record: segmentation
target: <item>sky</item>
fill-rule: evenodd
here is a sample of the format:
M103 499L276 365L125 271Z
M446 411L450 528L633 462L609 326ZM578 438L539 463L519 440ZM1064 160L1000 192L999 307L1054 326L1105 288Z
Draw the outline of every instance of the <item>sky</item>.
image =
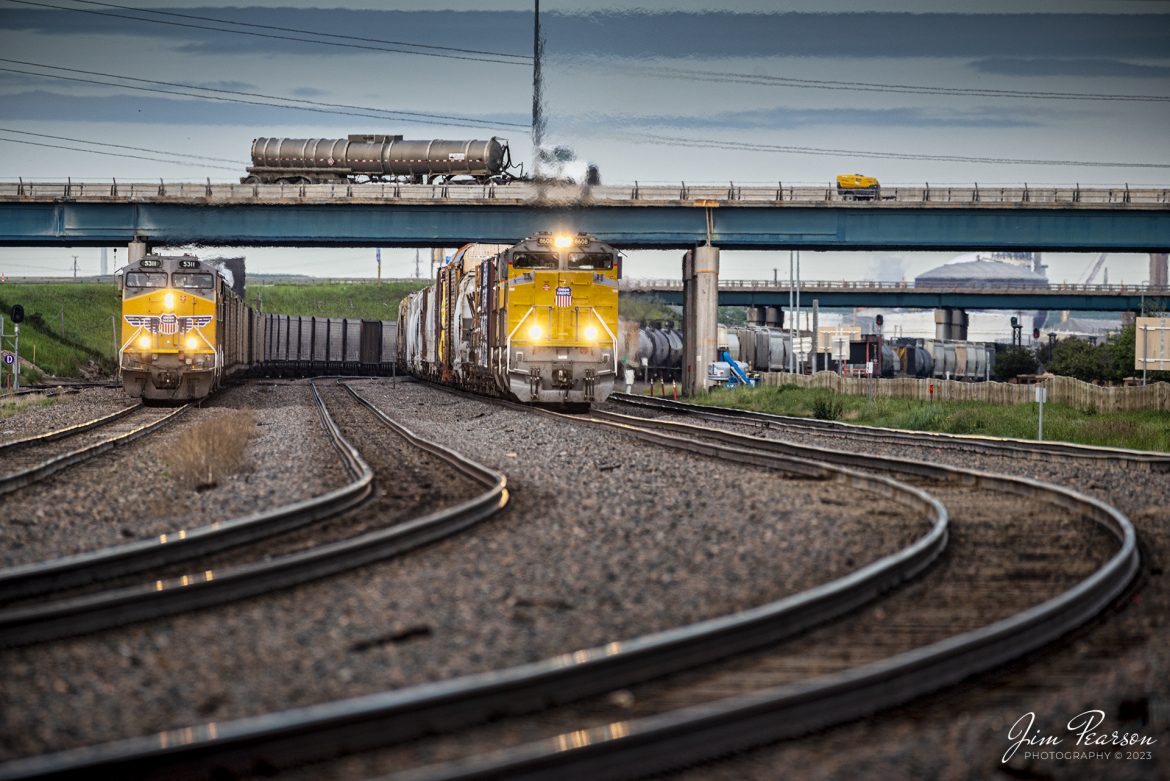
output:
M861 171L888 185L1168 185L1170 176L1170 0L1027 0L856 2L845 0L643 0L634 2L547 0L541 5L548 142L566 144L600 167L603 183L828 183L837 173ZM239 181L254 137L340 137L359 132L401 134L409 138L508 138L516 160L530 159L532 3L524 0L391 0L327 7L326 1L0 0L0 179ZM833 253L804 253L805 278L911 278L957 253ZM373 249L245 249L250 272L372 277L376 271ZM74 254L81 274L97 272L99 252L95 248L0 249L0 275L72 274ZM772 278L775 267L787 271L787 253L724 252L721 275L728 278ZM678 277L679 252L634 252L625 268L634 277ZM1096 255L1056 253L1046 255L1053 281L1082 281ZM1109 281L1141 282L1148 275L1146 255L1118 254L1108 257ZM383 250L383 276L404 277L414 274L414 250ZM239 250L200 247L200 254L239 254ZM931 157L956 155L976 160L956 163ZM758 145L796 147L781 154Z

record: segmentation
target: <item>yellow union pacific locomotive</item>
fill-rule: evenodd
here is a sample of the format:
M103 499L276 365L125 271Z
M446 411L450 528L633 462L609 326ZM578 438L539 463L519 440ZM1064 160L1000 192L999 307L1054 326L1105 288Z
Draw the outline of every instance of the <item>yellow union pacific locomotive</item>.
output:
M171 400L182 401L203 398L218 387L226 373L251 361L256 318L215 266L188 255L172 257L151 254L125 267L122 277L122 330L119 364L126 393L147 400Z
M586 234L560 235L541 233L491 255L479 251L479 245L465 245L437 272L435 284L404 299L399 312L398 362L414 375L480 392L532 403L580 404L605 400L612 390L617 366L618 298L620 255L616 249Z

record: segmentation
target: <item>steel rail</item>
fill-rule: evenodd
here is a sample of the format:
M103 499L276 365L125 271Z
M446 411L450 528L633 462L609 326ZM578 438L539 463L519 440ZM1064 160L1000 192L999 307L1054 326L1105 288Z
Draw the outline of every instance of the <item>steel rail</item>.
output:
M61 439L90 430L127 415L143 407L142 403L135 403L101 417L88 421L41 434L30 436L0 444L0 457L11 450ZM38 393L42 391L33 391Z
M1104 461L1160 472L1170 471L1170 453L1085 445L1070 443L935 432L925 432L859 425L841 422L789 416L725 407L712 406L622 393L612 393L608 399L622 404L692 415L712 420L745 421L812 431L828 431L888 442L898 442L919 446L944 447L982 452L990 454L1044 460L1054 455L1071 458Z
M420 437L374 410L376 415L413 446L434 455L487 488L480 495L446 509L384 528L277 558L218 571L206 570L195 574L63 600L45 605L0 611L0 645L18 645L77 634L221 604L318 579L379 561L443 538L494 515L507 504L506 477ZM315 498L226 524L242 528L245 535L255 532L257 522L273 521L290 529L356 506L368 496L375 475L329 417L313 384L314 394L336 447L361 469L357 480L344 487ZM343 386L361 405L372 406L347 386ZM272 536L270 527L260 529L260 538Z
M948 539L948 515L945 507L925 491L894 480L825 464L807 464L790 457L692 441L674 436L622 427L625 431L645 441L743 463L779 468L801 478L837 478L882 494L924 514L930 529L909 545L840 578L762 606L682 627L566 654L517 667L262 716L208 724L0 765L0 779L77 777L98 774L164 776L239 772L260 762L278 767L335 755L340 745L351 751L411 739L430 732L480 722L494 715L525 713L688 668L789 637L852 610L924 571L942 555Z
M372 488L373 475L351 446L342 439L318 400L317 413L333 447L338 451L346 469L354 479L346 485L322 495L271 510L192 529L182 529L153 537L103 549L0 570L0 602L24 599L137 573L150 569L173 564L255 541L325 518L365 500ZM8 640L2 632L6 620L14 611L0 609L0 645Z
M191 405L186 403L158 420L144 425L130 431L57 456L33 466L11 474L0 476L0 495L10 493L44 479L70 466L89 460L118 446L127 444L172 422L187 411ZM146 409L141 405L136 405L92 421L37 437L32 437L6 444L4 448L20 448L54 441L79 434L111 423L134 412Z
M1062 505L1074 504L1118 538L1119 550L1091 575L1057 596L994 623L878 661L807 680L640 719L580 730L490 754L394 774L394 781L466 781L473 779L556 780L583 778L631 779L682 768L688 765L820 729L896 706L1019 658L1051 642L1095 617L1124 593L1141 566L1133 524L1115 508L1073 490L1028 479L975 473L980 480L1020 481L1055 494ZM667 428L684 426L699 435L712 434L710 429L658 421ZM721 431L734 438L761 440Z

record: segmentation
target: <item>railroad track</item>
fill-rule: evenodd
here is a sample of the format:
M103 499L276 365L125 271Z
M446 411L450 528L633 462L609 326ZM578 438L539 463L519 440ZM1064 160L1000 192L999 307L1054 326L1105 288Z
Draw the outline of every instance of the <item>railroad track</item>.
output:
M605 412L593 414L602 421L724 442L749 442L754 447L897 473L942 499L951 512L951 545L944 564L848 622L836 622L788 643L715 667L632 688L632 709L597 700L542 717L542 726L501 724L476 738L460 734L460 748L427 745L424 756L463 755L457 760L392 776L403 781L450 779L636 778L808 732L888 708L1015 659L1088 621L1124 591L1140 564L1131 525L1117 510L1075 492L1020 478L1001 477L917 462L802 447L684 424L640 419ZM1068 550L1052 549L1048 567L1069 581L1053 594L1035 547L1067 526L1070 511L1114 537L1113 554L1098 565L1067 557ZM1004 541L988 521L1018 517L1021 496L1035 502L1043 494L1052 505L1047 512L1030 512L1026 532ZM994 487L1006 494L972 503L970 492ZM380 768L419 761L413 753L400 758L383 757ZM561 734L524 743L523 739L558 727ZM964 604L974 608L965 614L952 608Z
M683 669L738 649L753 648L849 610L894 587L928 567L946 549L946 514L938 503L919 490L886 478L870 476L773 454L758 454L716 445L691 443L665 435L645 434L646 439L741 462L771 466L805 480L842 480L851 486L891 497L906 508L910 518L923 518L923 533L911 545L826 586L739 614L618 644L577 652L511 670L307 708L292 712L178 730L159 739L132 740L95 749L99 754L74 752L44 759L41 769L16 765L3 769L14 777L59 772L170 775L177 772L234 772L261 764L280 764L333 753L338 745L354 746L409 738L437 725L477 722L496 712L528 711L545 701L559 702L593 694L622 680L635 681L661 674L664 668Z
M316 407L329 438L353 479L349 483L317 497L205 527L181 531L96 552L0 571L0 636L0 645L15 646L84 633L229 602L331 575L389 557L456 532L498 512L508 501L504 476L465 459L453 451L422 439L378 412L346 385L336 400L370 411L364 425L381 425L416 450L429 454L480 487L471 498L440 510L416 513L407 519L385 515L385 507L359 508L372 494L375 472L334 422L316 384L311 383ZM331 535L322 529L321 523L350 510L361 514L366 523L340 522ZM196 560L197 568L188 574L158 573L165 568ZM265 557L229 551L266 541ZM299 535L284 554L272 556L272 540L289 544L292 536ZM79 593L81 587L115 580L113 586ZM142 582L145 572L150 572L151 581Z
M10 442L0 446L0 461L5 472L0 478L0 495L7 494L46 478L70 466L90 459L115 447L129 443L174 421L188 410L191 405L169 408L147 407L139 403L99 418L55 431Z
M15 762L0 768L0 778L36 778L103 773L162 776L243 772L252 767L276 768L332 756L343 746L350 751L401 742L431 731L456 729L494 715L526 712L612 690L798 636L788 643L807 643L819 633L837 631L844 622L824 624L916 574L925 573L891 598L927 583L939 569L926 569L942 553L947 537L947 510L920 489L824 463L840 456L843 464L857 456L807 449L816 462L794 460L792 445L786 453L739 434L740 447L706 437L707 431L646 423L570 418L574 424L616 426L642 440L755 464L786 464L811 478L832 471L863 483L882 482L934 510L932 529L908 548L834 582L746 612L649 636L619 641L522 667L251 719L196 726L155 736ZM937 639L905 636L911 650L858 661L846 650L836 656L843 669L828 673L808 666L808 649L796 649L783 669L798 681L746 696L725 696L680 710L666 696L667 711L640 719L608 718L598 728L569 716L574 728L558 736L492 756L480 753L458 764L408 771L407 778L634 777L869 713L947 685L1026 653L1089 620L1122 592L1138 567L1133 529L1118 511L1074 492L1023 479L985 475L895 459L881 459L882 465L911 481L933 481L932 490L960 492L969 485L995 486L1018 499L1043 493L1060 516L1072 509L1114 541L1112 555L1051 597L984 624ZM557 711L539 720L557 726ZM802 638L798 635L819 624L826 626ZM912 610L919 593L904 599ZM966 595L968 582L952 589ZM880 459L865 457L869 469Z
M1033 440L914 431L864 426L841 422L780 415L726 407L718 407L615 392L608 399L614 403L635 408L686 415L707 420L753 424L781 431L788 430L811 432L891 444L905 444L1028 459L1048 459L1058 456L1062 458L1102 462L1133 468L1161 472L1170 472L1170 454L1166 453Z

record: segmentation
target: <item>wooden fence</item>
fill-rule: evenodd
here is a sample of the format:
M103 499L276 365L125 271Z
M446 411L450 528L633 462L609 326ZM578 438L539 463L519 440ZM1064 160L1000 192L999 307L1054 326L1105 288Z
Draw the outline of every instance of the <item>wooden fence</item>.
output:
M936 400L961 401L976 401L995 404L1015 404L1035 402L1034 385L993 382L965 382L953 380L906 378L883 379L847 378L832 372L823 371L812 375L795 375L779 372L763 373L763 384L776 386L790 384L805 388L827 388L846 395L868 395L872 391L875 396L929 400L932 384ZM1052 376L1041 383L1047 390L1047 401L1100 412L1112 412L1126 410L1145 410L1170 411L1170 383L1160 382L1142 386L1101 387L1068 377Z

